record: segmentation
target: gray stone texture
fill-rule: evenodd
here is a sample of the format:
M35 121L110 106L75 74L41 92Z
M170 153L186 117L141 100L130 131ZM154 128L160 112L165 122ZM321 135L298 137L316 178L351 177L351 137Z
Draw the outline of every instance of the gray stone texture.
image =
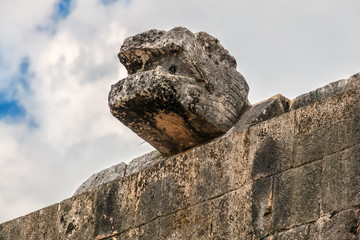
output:
M341 94L334 95L326 99L326 101L315 102L315 103L299 109L295 113L295 124L294 153L293 166L298 166L312 161L321 159L326 156L351 147L360 140L360 117L358 113L360 112L359 97L346 98L346 102L338 96L345 96L359 88L350 89L340 95ZM360 82L360 78L353 82ZM323 110L326 106L327 111L323 111ZM348 111L350 105L352 110ZM345 114L340 115L341 111Z
M309 239L339 240L340 239L352 240L356 240L360 239L359 231L360 221L360 209L356 207L349 209L338 212L334 212L333 214L322 217L318 220L312 225L309 234Z
M179 27L168 31L153 30L127 38L122 45L119 55L120 62L127 68L129 76L113 85L109 94L109 105L111 112L114 116L166 156L173 155L210 140L228 131L236 122L241 115L249 108L250 104L247 98L249 88L244 78L236 69L236 61L220 44L217 39L204 32L194 34L185 28Z
M81 185L75 192L73 196L83 193L101 185L115 180L138 172L157 163L159 161L165 158L157 151L153 151L134 159L127 165L126 163L122 162L118 164L94 174Z
M321 162L317 161L294 169L291 169L275 177L274 182L274 209L272 223L272 228L274 231L278 231L291 228L302 224L314 221L318 218L320 209L319 207L320 197L319 189L321 189L320 183L321 175Z
M323 201L322 202L322 214L332 214L335 209L341 210L348 209L355 205L360 205L360 145L355 146L325 157L323 161L322 172L323 172L321 182L323 183L324 187L321 192Z
M129 176L130 175L138 172L146 168L158 163L160 161L165 159L160 152L159 152L155 150L150 152L132 160L127 166L125 173L125 176Z
M301 95L292 100L290 104L290 110L294 110L308 105L317 102L321 101L331 96L342 92L349 89L358 87L360 84L360 73L358 73L353 75L348 79L339 80L335 82L331 82L331 83L307 93Z
M80 186L75 192L73 196L83 193L103 184L114 180L125 176L125 172L127 165L122 162L109 168L103 170L90 176L90 178L88 179L82 184Z
M264 121L278 116L288 111L289 107L290 100L283 96L279 94L264 101L255 104L244 113L236 123L226 134L229 135L235 132L238 132L246 129L256 124Z

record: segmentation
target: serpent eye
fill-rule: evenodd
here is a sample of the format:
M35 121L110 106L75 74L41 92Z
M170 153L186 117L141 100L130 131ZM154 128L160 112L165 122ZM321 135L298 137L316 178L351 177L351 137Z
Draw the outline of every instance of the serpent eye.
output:
M168 68L169 73L174 74L176 73L176 67L177 66L173 65L169 67L169 70Z

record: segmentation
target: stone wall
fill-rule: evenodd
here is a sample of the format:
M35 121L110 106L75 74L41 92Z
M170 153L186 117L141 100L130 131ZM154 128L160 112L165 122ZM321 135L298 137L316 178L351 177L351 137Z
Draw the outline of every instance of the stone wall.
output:
M161 160L156 164L139 172L108 183L48 207L0 225L0 239L181 239L322 239L359 239L360 207L360 88L358 87L337 94L234 133L218 138L211 142L191 149L183 153Z

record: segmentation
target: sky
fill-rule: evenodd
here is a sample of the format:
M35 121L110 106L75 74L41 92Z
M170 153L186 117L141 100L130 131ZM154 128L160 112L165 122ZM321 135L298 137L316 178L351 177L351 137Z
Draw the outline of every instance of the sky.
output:
M4 222L66 199L92 174L121 162L127 162L153 149L112 116L106 103L110 85L127 76L127 72L116 57L123 41L126 37L152 29L169 30L177 26L184 26L194 32L204 31L219 39L222 44L237 60L239 72L243 74L250 87L249 99L252 104L280 93L290 99L336 80L347 78L360 71L360 1L356 0L221 0L57 0L0 0L0 222Z

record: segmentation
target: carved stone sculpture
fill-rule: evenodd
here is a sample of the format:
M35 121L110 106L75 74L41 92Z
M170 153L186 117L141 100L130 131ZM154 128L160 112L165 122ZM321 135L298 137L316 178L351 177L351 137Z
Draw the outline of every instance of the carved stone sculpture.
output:
M236 69L236 60L220 44L217 39L204 32L194 34L182 26L168 31L153 30L127 38L124 42L118 55L121 63L126 67L129 75L112 86L109 95L109 106L112 114L119 120L166 156L178 153L214 138L224 133L232 127L243 113L249 108L250 104L247 98L249 88L244 78Z

